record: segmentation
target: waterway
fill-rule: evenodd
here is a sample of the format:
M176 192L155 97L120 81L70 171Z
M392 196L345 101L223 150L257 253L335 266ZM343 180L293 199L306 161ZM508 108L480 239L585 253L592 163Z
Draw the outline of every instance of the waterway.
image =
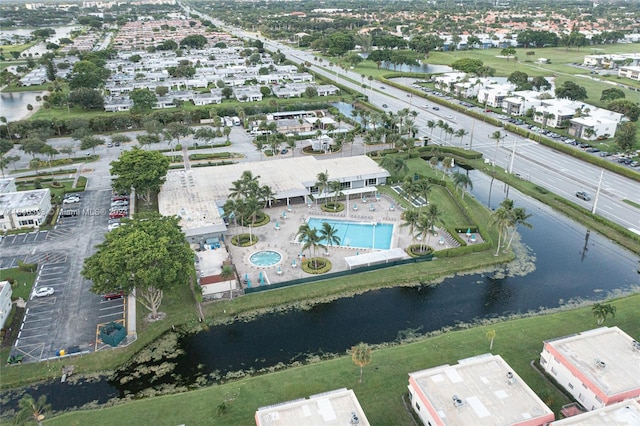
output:
M36 109L39 107L40 103L36 100L37 96L44 96L47 92L38 91L34 92L16 92L0 93L0 115L4 116L7 120L9 122L17 121L26 118L30 113L27 108L27 104L31 104Z
M530 313L560 307L577 302L601 300L607 296L639 291L640 277L636 272L637 257L603 237L560 215L545 206L510 189L509 195L517 207L524 207L532 216L529 220L534 229L521 229L520 259L502 270L447 278L434 287L426 285L376 290L356 296L317 305L308 310L265 315L251 322L241 322L215 327L180 339L178 347L184 353L169 361L175 364L175 369L161 378L152 374L154 384L145 376L125 384L107 383L106 379L74 385L55 382L41 385L31 391L34 395L47 394L56 411L81 406L95 400L101 401L171 384L187 387L197 383L209 383L238 370L257 370L304 360L313 355L342 354L354 344L363 341L372 344L394 341L400 337L437 330L483 319ZM490 178L475 171L470 171L474 196L486 205L489 201ZM507 187L496 180L491 191L491 205L495 207L507 194ZM3 399L3 410L15 404L16 396L8 393ZM128 371L121 371L117 377L125 377ZM63 392L66 398L57 398Z

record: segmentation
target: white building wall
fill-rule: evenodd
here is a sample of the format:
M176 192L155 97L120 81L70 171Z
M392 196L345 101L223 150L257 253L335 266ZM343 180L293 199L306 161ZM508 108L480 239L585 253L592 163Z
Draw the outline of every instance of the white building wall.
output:
M0 284L0 328L4 328L7 319L11 311L11 299L12 291L10 283L7 281L2 281Z
M580 379L573 375L567 367L561 363L549 352L545 348L541 354L540 362L545 371L549 374L586 409L590 411L595 409L604 407L605 403L598 398L594 392L583 383Z

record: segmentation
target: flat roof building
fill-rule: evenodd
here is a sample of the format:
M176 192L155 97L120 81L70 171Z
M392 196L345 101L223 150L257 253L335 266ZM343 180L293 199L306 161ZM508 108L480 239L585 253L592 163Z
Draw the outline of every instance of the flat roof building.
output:
M48 215L51 209L51 198L49 189L39 189L36 190L0 193L0 231L10 230L23 228L38 227L45 222Z
M640 403L634 399L629 399L598 409L585 413L566 418L552 422L549 426L598 426L602 425L613 426L635 426L640 425Z
M177 170L169 171L158 197L159 212L165 216L178 215L181 219L180 224L188 240L195 244L202 238L218 237L226 231L226 225L222 217L221 208L227 200L234 181L240 179L243 172L249 170L255 176L259 176L260 186L268 185L274 193L275 202L281 202L285 206L310 202L310 194L319 199L332 195L328 193L318 194L317 177L319 173L327 173L330 180L337 180L341 182L343 193L348 195L373 192L376 185L385 184L389 173L371 158L364 156L325 159L321 160L308 156L266 161L238 163L226 166L193 168L189 170Z
M354 390L340 389L296 400L261 408L256 411L255 418L256 426L282 426L305 425L313 426L350 425L366 426L370 425L353 391Z
M590 411L627 399L640 397L640 344L617 327L604 327L552 340L545 341L540 360L542 367L586 409Z
M444 365L416 372L410 373L408 388L412 407L425 425L524 425L528 426L543 425L555 419L554 414L499 355L486 354L461 360L455 365Z

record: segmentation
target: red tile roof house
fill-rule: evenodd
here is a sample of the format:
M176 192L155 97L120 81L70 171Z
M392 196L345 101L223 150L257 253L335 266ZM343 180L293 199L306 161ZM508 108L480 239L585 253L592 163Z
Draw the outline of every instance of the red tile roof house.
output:
M544 369L549 374L586 409L590 411L631 398L638 398L640 394L640 344L617 327L603 327L577 334L546 341L541 354L540 363Z

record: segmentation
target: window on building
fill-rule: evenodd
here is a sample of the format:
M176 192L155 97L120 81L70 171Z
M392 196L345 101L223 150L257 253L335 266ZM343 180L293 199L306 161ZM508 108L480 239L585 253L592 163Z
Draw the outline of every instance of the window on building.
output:
M568 383L568 387L571 389L574 389L574 386L570 383Z
M417 411L420 411L420 407L418 403L416 402L415 406Z
M585 398L583 394L581 392L578 397L579 400L583 402L584 402Z
M310 192L311 194L315 194L318 193L319 190L317 186L314 186L310 187Z
M541 359L541 365L545 365L547 363L546 359L542 358Z
M375 186L377 183L377 179L375 178L369 178L371 179L367 179L367 181L366 185L369 186Z
M600 403L602 403L602 400L597 396L595 396L596 401Z
M341 189L350 189L351 187L351 182L341 182Z
M553 368L552 366L551 370L552 374L557 375L557 372L554 366Z

